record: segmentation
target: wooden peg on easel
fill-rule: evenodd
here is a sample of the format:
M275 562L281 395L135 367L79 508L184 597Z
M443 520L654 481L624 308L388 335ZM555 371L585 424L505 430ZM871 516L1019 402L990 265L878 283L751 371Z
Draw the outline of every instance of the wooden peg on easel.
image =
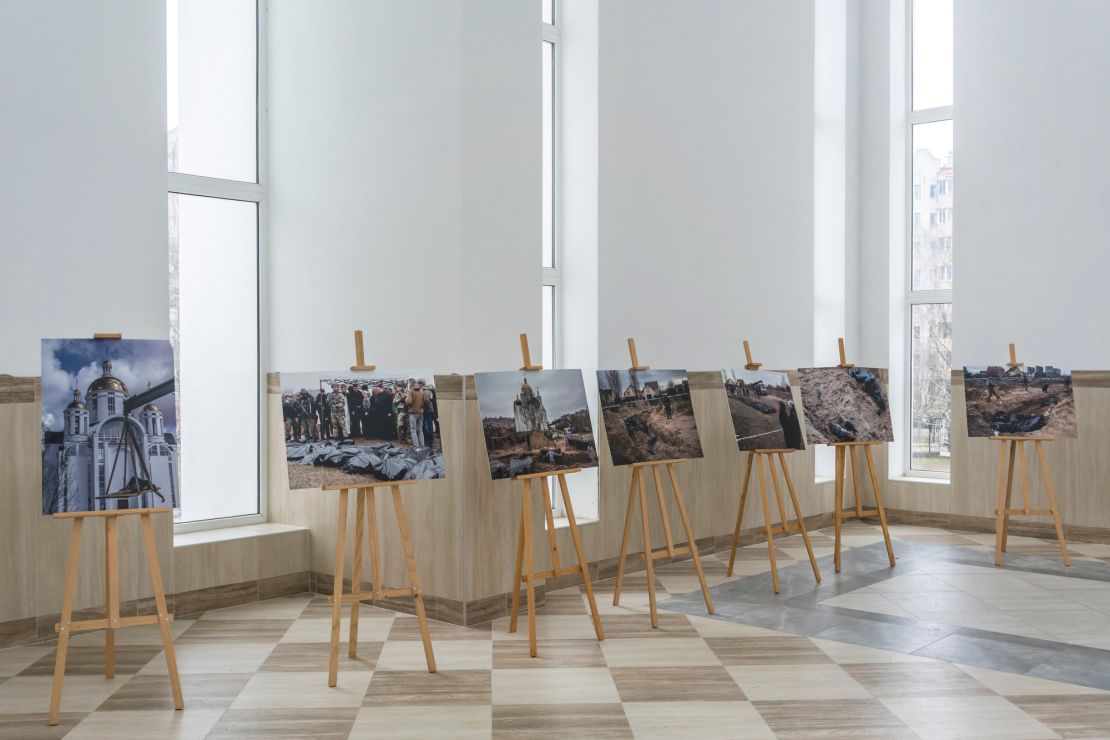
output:
M854 367L854 365L846 361L846 355L844 339L844 338L838 338L839 362L838 367L845 368L849 368Z
M648 366L639 364L638 356L634 338L629 337L627 340L631 361L630 371L644 371L651 368Z
M521 350L522 354L523 364L521 368L522 371L535 371L544 369L542 365L536 365L532 364L527 334L522 332L519 336Z
M376 370L376 365L365 365L363 335L362 330L355 330L354 334L356 363L349 368L354 372L363 371L368 372Z
M93 333L93 340L122 340L122 333Z
M744 367L748 370L754 371L759 369L762 365L762 363L753 362L748 340L744 339L742 343L746 361Z
M1006 363L1008 367L1015 368L1022 367L1025 363L1017 361L1015 343L1009 343L1009 353L1010 359L1008 363Z

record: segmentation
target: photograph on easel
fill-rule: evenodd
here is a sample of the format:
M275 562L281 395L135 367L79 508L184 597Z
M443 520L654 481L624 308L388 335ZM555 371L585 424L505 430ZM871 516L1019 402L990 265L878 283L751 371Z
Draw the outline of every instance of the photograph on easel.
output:
M805 445L798 413L794 402L788 375L783 372L740 369L723 369L722 376L739 451L775 449L803 450Z
M1077 437L1077 424L1071 371L1050 365L1012 367L994 366L967 366L963 368L968 437L977 437L1042 435L1064 438Z
M884 370L876 368L846 367L803 368L798 371L805 419L806 441L812 444L827 444L849 442L893 442L893 432L886 390L883 383Z
M289 488L293 490L348 484L352 486L383 481L436 479L446 477L442 449L438 402L433 375L429 372L360 372L341 370L332 372L280 373L280 383Z
M687 370L653 370L599 370L597 374L604 427L613 465L621 465L672 459L701 458L703 454L690 396Z
M476 373L474 378L492 479L511 478L532 473L549 473L568 469L597 467L597 453L581 370L564 369Z
M173 352L169 340L113 340L83 339L45 339L41 340L42 514L180 506L177 415Z

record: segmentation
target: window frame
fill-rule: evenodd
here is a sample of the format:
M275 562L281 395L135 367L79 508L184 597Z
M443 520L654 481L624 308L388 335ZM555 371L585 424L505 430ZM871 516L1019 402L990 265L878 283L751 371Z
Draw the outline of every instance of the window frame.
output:
M553 266L543 266L541 257L541 288L552 287L552 324L554 356L549 363L544 357L542 363L550 369L558 369L562 351L562 323L560 314L562 303L562 269L563 259L561 219L562 211L559 190L561 182L561 128L559 124L560 92L561 77L559 73L561 56L560 32L558 26L558 0L552 0L552 17L555 23L547 23L541 19L541 43L552 45L552 69L551 110L552 146L550 169L551 173L552 253ZM541 337L541 347L546 347L546 337Z
M262 338L268 335L268 320L262 307L268 304L268 290L261 276L268 273L268 165L267 42L268 0L255 0L256 14L256 164L257 182L247 182L172 172L168 171L167 196L175 194L254 203L257 218L256 270L257 329L255 339L258 362L257 375L257 468L258 474L257 513L222 517L173 524L174 534L211 530L268 522L268 490L267 449L269 420L266 376L264 368L268 367L268 350Z
M905 416L903 427L906 442L902 446L902 474L907 477L936 479L942 481L951 480L951 471L933 471L913 468L913 311L915 306L929 304L952 304L953 288L943 289L915 290L913 285L914 271L913 249L915 172L914 167L914 126L954 120L954 104L918 110L913 108L914 14L914 0L904 0L904 101L903 110L905 117L904 137L905 141L902 200L905 208L903 254L905 259L902 345L904 394L903 409ZM925 202L925 193L922 187L920 201Z

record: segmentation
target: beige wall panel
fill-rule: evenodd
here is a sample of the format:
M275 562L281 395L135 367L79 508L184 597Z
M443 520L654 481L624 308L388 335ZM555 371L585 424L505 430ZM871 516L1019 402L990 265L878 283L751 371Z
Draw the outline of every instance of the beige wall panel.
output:
M5 516L0 517L0 590L6 595L0 601L0 622L30 617L37 615L35 599L36 538L37 524L41 516L40 414L31 387L32 402L0 402L0 448L4 457L0 460L0 496L3 500ZM26 399L27 379L17 379L6 376L9 382L0 382L1 398Z

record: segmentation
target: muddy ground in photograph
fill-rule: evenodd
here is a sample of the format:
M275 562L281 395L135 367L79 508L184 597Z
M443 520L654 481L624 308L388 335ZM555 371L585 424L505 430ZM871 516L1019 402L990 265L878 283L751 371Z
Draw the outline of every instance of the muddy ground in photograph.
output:
M760 397L754 395L743 400L729 395L728 401L733 424L740 450L771 449L780 449L785 447L785 437L779 417L779 401L793 401L792 395L789 390L772 387L768 389L767 395ZM768 413L744 401L766 404L771 409Z
M657 460L685 458L699 458L703 455L689 395L671 397L672 417L667 420L663 401L636 401L603 409L603 418L611 456L615 465L620 465Z
M889 410L881 411L877 403L849 373L849 369L833 367L829 368L811 368L799 370L799 374L807 441L816 444L826 444L842 441L829 431L829 425L846 419L857 428L856 441L893 441L893 435ZM878 377L880 370L866 369ZM882 391L886 397L885 384Z
M965 392L968 432L969 437L985 437L996 436L990 422L999 411L1012 416L1042 415L1047 423L1041 428L1028 432L1027 435L1045 435L1066 438L1077 437L1077 426L1073 390L1062 380L1053 379L1049 384L1048 393L1042 390L1045 379L1030 380L1026 389L1020 379L994 378L993 382L1000 398L993 398L987 402L988 391L985 378L965 379Z

